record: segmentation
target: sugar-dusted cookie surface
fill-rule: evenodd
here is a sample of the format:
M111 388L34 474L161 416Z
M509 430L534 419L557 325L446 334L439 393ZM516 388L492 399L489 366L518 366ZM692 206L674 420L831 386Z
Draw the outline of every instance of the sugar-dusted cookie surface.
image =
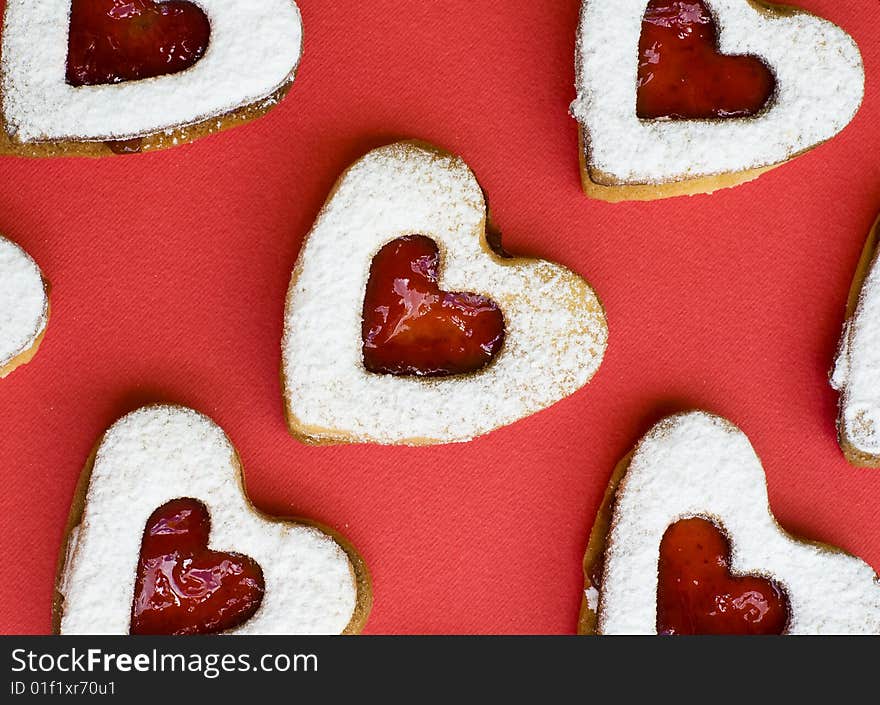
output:
M847 317L831 379L832 386L840 392L840 410L837 423L840 444L849 462L860 467L880 467L880 264L878 260L877 245L880 234L880 219L878 219L869 236L853 285L847 311Z
M16 244L0 235L0 378L7 376L17 367L27 363L34 357L45 333L49 317L49 301L47 287L39 268L30 256Z
M763 467L745 435L728 421L701 411L670 417L657 424L617 468L593 528L584 563L586 586L579 628L580 633L621 634L702 633L880 634L880 581L869 565L832 547L798 540L781 529L770 510ZM723 547L717 556L706 545L716 540ZM706 591L714 582L723 588L718 592Z
M357 553L343 538L311 522L264 517L250 504L242 486L241 467L234 447L221 429L205 416L178 406L150 406L126 415L104 434L81 479L71 512L67 538L60 561L54 612L55 632L70 634L156 633L155 624L171 624L166 633L212 633L218 624L237 634L353 634L362 630L371 605L369 574ZM240 624L228 612L211 614L219 594L246 619ZM201 621L175 610L174 602L186 602ZM193 572L199 562L211 565Z
M292 85L302 52L302 22L295 0L199 0L195 2L157 3L149 0L121 3L115 0L7 0L0 53L0 96L2 103L0 154L31 156L95 156L153 150L173 146L261 116L282 99ZM188 62L176 61L196 41L184 20L194 16L203 18L209 30L203 46L192 48ZM156 74L164 60L174 73ZM173 13L186 13L179 23Z
M582 180L587 195L607 201L644 200L713 191L746 182L835 136L850 122L861 104L864 91L864 72L859 49L848 34L830 22L797 9L758 0L696 0L686 3L669 0L584 0L577 40L576 75L577 96L571 112L580 124ZM691 43L693 34L706 32L718 51L702 54L699 47L687 46L681 57L666 58L677 43L662 31L677 28L676 22L688 25L678 35ZM712 114L684 101L689 92L710 91L719 109ZM759 110L749 90L759 90L762 83L773 90ZM658 92L662 77L667 95L653 95L655 105L667 108L654 111L644 95ZM738 74L740 83L725 93L723 86ZM664 41L642 42L657 30ZM684 114L668 107L684 103L688 109ZM685 114L701 115L700 119L682 119ZM762 71L772 74L766 82L760 75ZM670 75L652 75L661 68Z
M290 429L299 439L314 443L369 442L388 444L423 444L465 441L543 409L584 386L599 368L608 340L603 306L585 280L566 268L545 261L510 258L493 250L486 237L486 204L477 179L461 159L429 146L406 142L377 149L359 160L340 178L302 248L289 288L282 355L284 398ZM475 336L483 336L483 362L470 360L468 373L457 374L418 365L422 350L457 358L452 370L468 355ZM433 306L431 316L441 308L450 314L448 320L426 323L396 317L398 308L418 312L421 306ZM386 257L423 247L399 274L392 274L400 263ZM374 350L374 337L383 337L384 347ZM401 356L398 366L390 363L388 354ZM500 311L504 329L497 330Z

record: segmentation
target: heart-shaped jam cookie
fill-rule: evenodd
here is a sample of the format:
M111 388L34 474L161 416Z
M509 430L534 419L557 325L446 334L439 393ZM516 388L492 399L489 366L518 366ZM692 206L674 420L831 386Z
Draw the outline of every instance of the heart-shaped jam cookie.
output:
M6 3L0 60L2 110L0 154L101 156L107 154L147 151L180 144L263 115L285 95L292 85L302 50L302 22L294 0L251 0L242 3L225 0L80 0L41 2L10 0Z
M14 243L0 236L0 378L5 377L18 367L30 361L34 356L44 336L49 316L49 304L47 286L37 265L27 253Z
M775 78L761 60L753 56L728 56L718 52L715 19L701 0L651 0L645 13L639 48L637 115L643 119L669 118L680 119L699 119L745 117L755 115L763 109L775 92Z
M770 511L763 468L745 435L729 422L701 411L666 418L654 427L616 469L592 530L584 562L585 591L578 631L593 634L880 634L880 580L868 564L831 546L796 539L781 528Z
M858 47L846 32L829 22L801 10L760 0L584 0L578 32L576 70L577 97L571 109L580 126L582 179L587 195L609 201L644 200L714 191L746 182L834 137L854 118L864 95L864 68Z
M208 550L210 519L207 508L200 501L184 498L170 501L156 510L148 520L142 541L131 618L130 634L172 635L216 633L237 627L252 617L263 601L264 583L261 567L252 559L239 554Z
M292 434L308 443L368 442L412 445L465 441L544 409L586 385L600 365L607 343L607 327L601 304L589 285L577 274L551 262L512 258L502 252L495 231L486 228L486 205L480 185L461 159L426 145L404 142L373 150L343 174L302 248L289 288L282 353L282 372L287 415Z
M840 445L850 463L858 467L880 468L880 344L880 257L877 252L880 239L880 219L878 219L869 236L853 284L847 309L847 317L831 380L833 387L840 392L840 407L837 423Z
M205 53L210 39L210 24L203 11L191 2L174 1L157 3L152 0L73 0L71 7L67 65L67 82L74 86L109 84L142 79L180 72L195 64Z
M54 615L56 633L70 634L200 634L220 632L242 634L324 634L359 633L363 627L371 604L369 575L357 552L340 536L309 521L272 519L255 510L243 492L239 458L224 432L209 419L187 408L151 405L125 416L107 431L84 472L72 508L57 587Z
M364 365L370 372L400 375L446 376L476 372L486 366L498 352L504 340L504 322L502 313L493 301L477 294L445 292L438 286L440 257L436 243L424 236L405 236L384 246L373 259L364 299L363 322L363 345Z
M755 576L732 576L730 570L730 551L727 539L714 523L698 516L677 522L668 528L661 541L658 569L657 616L657 633L671 635L739 634L748 635L782 635L788 620L788 604L783 590L771 580Z

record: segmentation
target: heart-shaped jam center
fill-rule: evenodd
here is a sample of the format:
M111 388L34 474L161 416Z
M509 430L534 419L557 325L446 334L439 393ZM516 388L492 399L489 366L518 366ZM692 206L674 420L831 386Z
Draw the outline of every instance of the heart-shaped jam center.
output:
M651 0L644 17L639 52L637 114L640 119L704 119L751 116L760 112L772 97L776 84L774 75L760 59L752 56L729 56L718 53L716 25L711 13L701 0Z
M130 633L142 635L170 635L215 633L234 628L252 617L260 605L264 594L264 582L260 566L249 557L234 553L212 551L207 548L210 529L210 518L207 508L197 500L184 498L171 501L154 511L147 523L143 536L130 623Z
M689 518L670 525L661 542L658 571L657 618L657 634L680 635L782 634L788 623L789 613L787 595L774 581L754 576L732 576L729 567L730 546L726 537L713 522L700 518Z
M67 82L73 86L110 84L153 77L180 72L196 63L205 53L210 39L210 24L204 12L193 3L176 0L158 3L151 0L72 0L67 65Z
M438 285L440 255L436 243L426 236L412 235L399 238L384 246L373 259L364 300L362 331L364 365L369 372L405 376L448 376L475 372L486 366L500 350L505 336L504 319L499 307L490 299L473 293L455 293L442 291Z

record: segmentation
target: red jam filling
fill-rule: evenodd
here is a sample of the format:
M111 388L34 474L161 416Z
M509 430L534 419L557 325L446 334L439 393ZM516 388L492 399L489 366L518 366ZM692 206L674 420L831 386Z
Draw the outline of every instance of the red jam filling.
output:
M264 594L264 582L260 566L251 558L238 554L212 551L207 548L210 528L210 518L207 509L201 502L191 499L176 499L158 508L148 520L143 537L131 614L130 633L138 635L183 635L216 633L236 627L252 617L260 605Z
M788 623L788 600L783 590L771 580L753 576L734 577L730 573L730 548L726 536L710 521L700 518L690 518L671 525L665 534L660 545L659 576L657 602L657 633L668 635L757 635L782 634Z
M761 60L753 56L731 56L718 53L716 27L712 14L701 0L651 0L644 17L639 52L637 114L640 119L704 119L753 116L761 111L773 95L776 84L774 75Z
M384 246L373 259L364 301L362 330L364 365L369 372L397 375L441 377L475 372L487 366L501 348L505 336L504 319L499 307L490 299L473 293L455 293L442 291L437 284L440 259L438 247L430 238L418 234L397 239Z
M210 25L205 13L193 3L176 0L158 3L148 0L72 0L67 65L67 82L73 86L111 84L180 72L196 63L204 54L209 43Z

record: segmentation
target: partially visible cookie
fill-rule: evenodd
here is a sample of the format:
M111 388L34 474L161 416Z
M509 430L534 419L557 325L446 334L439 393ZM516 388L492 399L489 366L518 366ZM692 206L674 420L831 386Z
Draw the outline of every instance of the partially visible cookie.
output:
M583 0L577 44L576 71L577 98L571 108L580 128L580 158L584 191L591 197L612 202L653 199L710 192L749 181L835 136L854 118L864 95L864 70L858 46L846 32L829 22L798 9L761 0Z
M781 528L770 510L763 467L745 435L728 421L701 411L672 416L655 425L616 469L592 530L584 561L585 589L578 632L589 634L880 634L880 580L868 564L833 547L796 539Z
M357 161L341 176L302 248L288 292L282 353L284 400L290 429L297 438L310 443L371 443L420 445L466 441L542 410L586 385L600 366L607 344L607 324L601 303L589 284L578 274L551 262L509 257L487 226L485 197L473 173L460 158L427 145L405 142L376 149Z
M31 156L99 156L149 151L177 145L261 116L282 99L292 85L302 52L302 22L295 0L202 0L198 2L135 0L122 5L115 0L7 0L0 54L0 154Z
M310 521L278 519L263 515L251 505L243 489L239 457L225 433L206 416L177 406L150 406L126 415L106 432L88 462L75 495L60 559L53 616L56 634L202 634L211 633L308 635L360 633L366 621L372 601L369 572L354 548L339 535Z
M848 461L855 466L876 468L880 466L880 259L877 252L878 239L880 235L880 218L869 235L852 287L847 309L847 317L831 378L831 384L840 394L840 409L837 423L840 445Z
M18 367L29 362L35 355L45 333L49 317L48 285L43 279L40 269L31 257L16 244L0 236L0 378L5 377Z

